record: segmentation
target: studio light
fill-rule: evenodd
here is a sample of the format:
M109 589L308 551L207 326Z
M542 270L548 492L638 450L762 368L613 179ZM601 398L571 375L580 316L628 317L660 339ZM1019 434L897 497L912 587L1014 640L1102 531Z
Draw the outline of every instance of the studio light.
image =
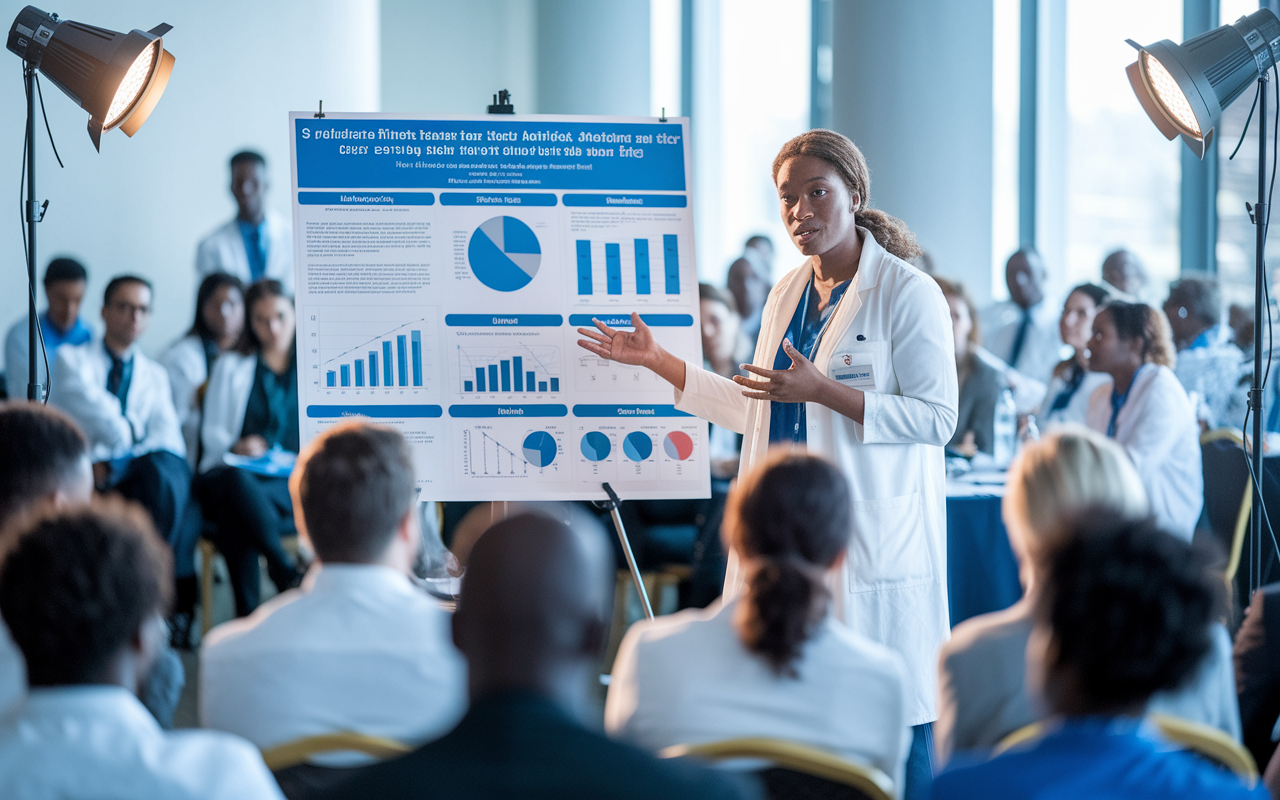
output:
M52 82L89 113L88 130L95 147L100 148L101 133L118 127L131 138L148 118L167 85L175 60L163 47L162 36L172 28L165 23L145 32L138 30L122 33L73 21L63 21L32 6L27 6L17 15L9 32L7 47Z
M1170 140L1180 135L1189 148L1201 159L1212 141L1223 111L1280 58L1280 21L1271 10L1262 9L1216 29L1192 38L1180 45L1166 39L1144 47L1127 40L1139 53L1138 60L1127 68L1129 80L1142 106L1157 128Z

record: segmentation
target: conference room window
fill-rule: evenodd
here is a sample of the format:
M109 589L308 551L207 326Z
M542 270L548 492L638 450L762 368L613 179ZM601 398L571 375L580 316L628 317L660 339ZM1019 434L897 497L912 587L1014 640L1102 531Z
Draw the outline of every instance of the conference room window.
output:
M1134 251L1147 265L1156 295L1181 271L1179 226L1182 143L1166 141L1149 121L1128 83L1125 68L1134 60L1135 52L1124 40L1128 38L1144 43L1165 39L1182 41L1183 4L1177 0L1073 0L1066 4L1066 133L1064 166L1065 210L1062 236L1065 272L1060 283L1064 287L1099 278L1101 261L1112 250L1124 246Z

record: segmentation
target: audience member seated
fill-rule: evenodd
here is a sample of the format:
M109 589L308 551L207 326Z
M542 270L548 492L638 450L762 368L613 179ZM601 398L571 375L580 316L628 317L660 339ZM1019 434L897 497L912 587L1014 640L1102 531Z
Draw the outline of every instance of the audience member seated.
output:
M1097 433L1078 426L1065 426L1047 434L1041 441L1028 444L1009 470L1002 510L1012 549L1018 558L1025 596L1008 609L972 618L958 625L940 653L939 719L934 728L938 759L944 764L956 751L989 751L1005 736L1042 717L1028 692L1024 654L1032 628L1033 610L1040 587L1037 553L1058 528L1061 520L1082 507L1105 507L1118 514L1135 519L1148 515L1146 493L1137 474L1121 447ZM1224 626L1215 621L1211 626L1212 650L1191 681L1178 690L1156 693L1149 709L1216 727L1235 739L1240 739L1240 716L1236 706L1230 638Z
M1090 398L1086 419L1089 427L1121 443L1135 466L1147 492L1152 511L1160 525L1190 542L1203 505L1203 481L1198 427L1193 406L1172 370L1175 358L1165 315L1144 304L1110 301L1095 316L1089 347L1088 369L1110 375L1113 384L1098 387Z
M253 151L241 151L230 159L231 179L230 189L237 206L237 216L210 234L199 243L196 256L196 271L201 276L224 273L234 276L246 285L265 278L279 281L289 295L293 294L293 246L289 222L266 207L266 195L269 185L265 160L261 154Z
M9 798L252 798L281 798L280 792L253 746L227 734L204 731L164 732L135 696L167 639L163 614L169 601L170 559L143 509L119 499L111 499L82 509L48 513L7 536L0 568L0 611L25 659L30 687L26 701L0 723L0 795Z
M300 445L294 307L279 281L266 280L250 285L245 298L247 321L238 347L217 359L205 394L200 471L194 486L206 515L216 526L215 541L228 565L237 616L247 616L260 602L258 553L266 556L269 576L280 592L298 586L302 575L280 543L282 532L291 528L293 513L286 476L260 474L225 462L228 453L257 459L276 447L296 454Z
M39 332L37 342L37 382L48 385L45 357L39 352L42 340L49 363L53 363L56 349L63 344L80 345L92 339L92 331L80 315L80 309L87 286L87 270L79 262L69 258L55 258L48 265L42 280L48 305L45 311L38 315ZM8 329L5 341L5 371L8 395L16 399L26 398L29 378L29 320L26 313Z
M1280 713L1280 609L1280 583L1274 583L1262 587L1254 593L1236 637L1234 648L1235 670L1244 746L1251 751L1260 769L1269 763L1277 747L1272 734Z
M1101 267L1102 288L1127 301L1144 301L1149 279L1145 266L1135 253L1126 249L1122 248L1111 252L1105 257Z
M1089 340L1092 335L1092 324L1099 308L1108 298L1107 290L1087 282L1073 288L1065 302L1059 322L1059 330L1062 341L1073 349L1073 355L1057 366L1048 387L1044 401L1036 415L1042 429L1054 424L1071 423L1085 424L1090 396L1101 386L1110 382L1110 375L1089 371L1086 354Z
M87 442L77 427L61 412L40 404L15 401L0 404L0 547L3 547L6 528L28 513L47 508L60 508L87 503L92 496L93 482ZM25 665L4 624L0 620L0 718L22 698L26 689Z
M1234 335L1231 329L1222 323L1222 303L1216 279L1202 277L1185 277L1173 282L1163 308L1178 352L1175 373L1185 390L1196 399L1197 418L1206 430L1226 426L1239 432L1245 421L1247 387L1238 386L1244 359L1243 352L1233 342Z
M1029 676L1050 714L1043 735L991 759L960 757L934 781L934 797L940 800L971 798L1145 798L1178 799L1269 797L1263 785L1248 790L1233 773L1160 739L1141 719L1152 694L1176 688L1190 679L1211 648L1210 624L1219 611L1221 584L1191 547L1147 521L1132 521L1105 509L1089 509L1076 518L1039 558L1041 582L1034 600L1033 626L1026 654Z
M605 712L605 729L612 735L654 752L676 744L696 744L740 737L776 737L822 749L850 761L873 765L889 775L900 792L911 737L904 684L905 665L895 652L846 628L831 613L831 596L823 582L838 580L848 548L865 546L851 540L850 494L844 476L830 462L795 451L779 451L737 483L726 513L725 535L748 571L744 593L729 602L636 623L627 633L615 659Z
M950 309L959 385L959 400L956 430L948 447L967 456L981 452L991 455L994 450L994 423L996 407L1001 395L1010 386L1004 372L989 358L984 358L981 349L982 338L975 305L963 285L941 278L935 278L942 290Z
M188 634L197 594L194 553L199 531L198 519L187 514L192 478L165 368L142 353L137 343L149 324L153 295L150 282L134 275L113 277L105 289L101 314L105 325L104 337L79 345L65 345L58 350L50 402L65 410L88 437L97 489L111 490L140 503L149 512L158 531L173 550L176 581L175 621L179 640Z
M206 383L218 356L234 348L242 334L244 323L243 285L237 278L223 273L215 273L204 278L198 290L195 319L190 330L161 356L160 362L168 372L174 405L183 434L190 466L194 469L199 465L201 408L199 389Z
M268 601L247 618L228 622L210 632L201 650L200 713L202 726L239 734L263 750L305 737L350 730L416 745L439 737L455 725L466 708L465 666L449 638L449 615L409 580L420 543L413 461L408 446L399 431L355 422L328 429L305 449L290 480L300 535L307 535L318 559L301 587ZM330 766L348 766L368 759L344 754L315 761ZM293 777L315 783L334 776L322 769Z
M731 798L758 796L758 787L742 782L740 777L677 761L659 761L638 749L611 741L590 729L602 647L605 643L614 581L613 561L601 530L573 529L547 515L521 514L494 525L479 538L471 552L453 625L453 638L468 663L470 709L454 731L404 757L368 767L324 796L343 800L421 797L424 791L447 798L601 797L620 798Z
M763 235L754 235L746 241L742 255L730 265L727 277L727 287L742 318L743 330L753 346L760 330L763 307L774 282L772 269L775 252L771 239Z
M1044 287L1046 272L1042 259L1034 249L1025 248L1011 255L1006 264L1006 280L1011 300L992 305L983 315L982 325L986 333L985 342L988 350L1019 373L1043 385L1048 381L1061 358L1062 343L1057 330L1057 306L1046 300Z

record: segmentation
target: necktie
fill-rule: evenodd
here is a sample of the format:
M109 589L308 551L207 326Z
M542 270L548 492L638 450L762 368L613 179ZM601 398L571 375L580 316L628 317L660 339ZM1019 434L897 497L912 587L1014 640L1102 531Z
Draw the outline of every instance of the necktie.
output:
M132 359L127 362L113 354L107 353L112 361L107 381L107 391L118 398L122 413L125 411L131 381Z
M246 237L246 247L251 277L253 281L259 280L265 274L266 260L261 234L261 226L252 226Z
M1016 368L1017 363L1022 350L1031 321L1031 313L1029 309L1024 309L1022 313L1022 318L1018 329L1010 352L1009 365Z

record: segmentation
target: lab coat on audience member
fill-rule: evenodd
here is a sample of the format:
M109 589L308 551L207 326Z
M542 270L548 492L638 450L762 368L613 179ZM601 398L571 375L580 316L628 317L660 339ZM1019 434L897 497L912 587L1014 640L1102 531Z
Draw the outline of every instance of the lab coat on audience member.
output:
M199 243L196 256L196 271L201 278L220 271L239 278L247 287L252 281L248 257L238 219L234 218L210 234ZM279 280L291 297L294 292L293 244L290 224L272 210L265 213L265 229L267 241L267 258L263 278Z
M231 351L223 354L216 361L206 389L203 418L201 428L202 453L199 471L203 473L223 463L223 457L240 438L249 397L253 387L258 356Z
M92 798L129 798L133 800L283 800L281 792L257 750L245 740L220 732L197 730L165 732L138 699L123 687L107 685L81 685L33 689L24 704L0 723L0 797L28 800Z
M759 736L778 738L819 748L854 762L873 765L891 777L896 788L901 786L912 735L907 724L906 674L901 658L892 650L855 633L829 615L819 623L793 664L797 676L777 675L763 657L746 649L733 622L740 601L715 602L706 609L687 609L676 614L638 622L629 629L617 652L605 709L605 729L610 735L655 753L668 746Z
M958 386L949 309L938 285L927 275L885 251L865 228L858 228L864 242L858 271L844 298L834 310L813 361L827 376L865 390L864 424L857 423L820 404L807 403L807 448L834 461L850 482L855 530L843 573L833 586L834 614L856 632L893 649L904 659L908 672L909 726L936 719L936 657L949 632L946 559L945 444L951 439L957 422ZM686 362L685 390L674 393L677 408L744 435L739 474L745 474L766 457L769 446L770 401L745 398L739 384ZM785 331L814 271L809 261L779 280L767 300L753 364L771 368ZM731 552L725 586L726 600L736 595L744 576Z
M1152 511L1158 523L1173 534L1190 542L1203 505L1202 457L1199 440L1200 431L1194 408L1172 369L1154 364L1145 364L1134 375L1127 400L1117 415L1114 440L1124 448L1135 466L1149 497ZM1112 412L1112 384L1097 387L1090 400L1087 415L1087 426L1106 435Z
M174 406L187 450L188 462L194 470L197 466L196 461L200 432L200 409L197 396L199 387L205 383L209 376L203 341L199 335L190 334L177 341L158 359L165 368L169 377Z
M146 357L135 344L125 356L133 359L132 376L123 414L118 398L106 390L111 360L100 337L81 345L64 345L58 349L50 402L64 411L79 425L89 440L91 461L98 462L159 451L167 451L184 458L186 449L174 407L167 373L161 365Z
M1094 392L1101 386L1111 387L1112 381L1110 374L1086 371L1079 386L1062 408L1052 409L1061 394L1068 389L1068 382L1061 377L1056 376L1050 381L1043 400L1035 414L1040 430L1046 430L1053 425L1076 424L1085 425L1090 401Z

